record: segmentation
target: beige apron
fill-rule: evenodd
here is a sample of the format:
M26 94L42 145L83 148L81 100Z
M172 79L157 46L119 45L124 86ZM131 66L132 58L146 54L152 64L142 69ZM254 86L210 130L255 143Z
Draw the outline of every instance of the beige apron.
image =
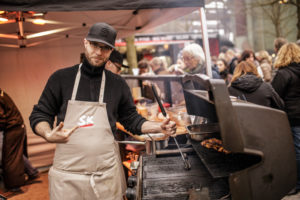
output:
M126 189L126 185L124 173L119 153L118 145L114 139L107 116L106 105L103 101L105 82L105 71L103 71L101 86L99 96L99 102L76 101L75 99L80 79L80 65L77 74L71 99L68 103L64 124L64 128L69 129L77 125L81 126L70 136L68 143L62 144L57 144L56 149L53 166L49 172L49 191L51 200L91 200L95 199L108 200L117 200L121 199Z

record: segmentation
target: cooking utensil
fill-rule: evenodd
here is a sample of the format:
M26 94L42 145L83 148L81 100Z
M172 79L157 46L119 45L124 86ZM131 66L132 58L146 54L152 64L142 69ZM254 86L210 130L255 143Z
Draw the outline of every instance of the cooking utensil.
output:
M188 170L191 169L191 165L188 160L187 154L183 154L177 141L176 137L177 136L173 137L177 147L180 153L184 163L184 169ZM156 100L164 117L167 117L166 111L165 110L157 93L156 89L153 84L151 86Z
M220 135L220 129L218 123L211 123L207 124L196 124L188 125L187 128L188 131L190 136L192 137L190 138L197 141L201 141L205 139L215 137L219 137Z
M174 136L174 140L179 151L183 160L184 164L184 169L189 170L191 169L191 165L188 160L187 154L185 153L184 155L183 152L181 150L176 138Z
M151 83L152 90L154 94L156 100L158 104L163 115L164 116L166 117L167 115L165 110L161 102L160 97L159 97L156 89L154 85L152 84Z

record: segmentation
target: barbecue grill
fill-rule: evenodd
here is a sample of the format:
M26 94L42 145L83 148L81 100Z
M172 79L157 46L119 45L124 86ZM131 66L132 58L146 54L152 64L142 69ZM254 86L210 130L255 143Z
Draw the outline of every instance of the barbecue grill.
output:
M219 126L212 133L212 137L216 137L221 140L225 149L232 153L227 154L203 147L198 140L194 140L187 135L188 141L180 145L184 148L193 149L188 154L188 158L191 165L191 170L184 170L183 163L179 154L169 150L164 153L140 156L136 183L128 187L129 199L157 200L162 199L212 199L257 200L280 199L288 193L296 184L296 162L291 131L286 114L282 111L230 98L224 80L209 79L206 75L186 75L182 79L187 110L188 114L198 117L204 117L207 124L211 124ZM172 148L172 141L167 148ZM209 133L205 131L206 137L209 137Z

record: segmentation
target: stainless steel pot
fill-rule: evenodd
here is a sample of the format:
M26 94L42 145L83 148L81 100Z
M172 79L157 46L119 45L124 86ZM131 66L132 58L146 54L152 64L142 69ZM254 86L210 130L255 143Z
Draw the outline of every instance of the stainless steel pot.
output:
M164 139L166 140L155 141L156 149L157 150L159 150L164 149L168 147L169 138Z
M210 123L206 124L197 124L189 125L188 124L187 129L191 138L192 139L197 141L201 141L208 138L217 137L219 136L220 129L218 123Z

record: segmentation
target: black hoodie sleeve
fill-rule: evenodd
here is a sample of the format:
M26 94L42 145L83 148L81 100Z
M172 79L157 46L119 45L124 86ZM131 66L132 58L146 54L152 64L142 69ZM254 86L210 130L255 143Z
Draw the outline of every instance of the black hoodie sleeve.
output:
M59 82L60 82L59 77L57 73L53 73L55 74L51 75L44 89L38 102L38 104L34 105L33 111L32 112L29 118L31 127L34 132L35 132L35 126L40 122L45 121L49 123L52 128L55 117L59 111L59 106L62 99L61 96L61 90Z
M130 89L126 82L122 79L123 82L122 87L122 96L118 111L119 119L118 119L121 124L129 131L133 133L138 135L142 134L141 129L142 124L147 120L137 113L135 104L134 103Z

